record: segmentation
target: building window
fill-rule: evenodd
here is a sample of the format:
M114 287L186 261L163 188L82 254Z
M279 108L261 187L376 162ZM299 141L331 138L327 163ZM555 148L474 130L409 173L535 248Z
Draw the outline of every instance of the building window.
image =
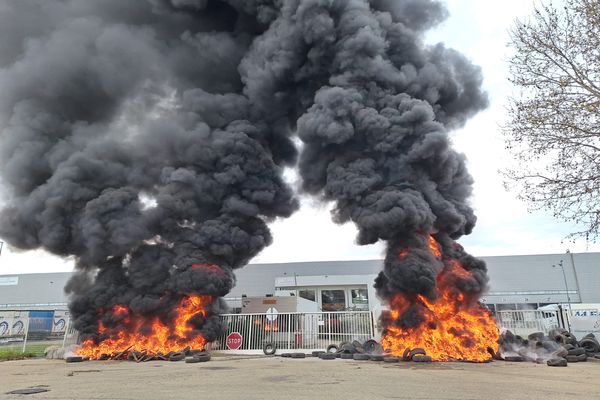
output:
M322 308L323 311L344 311L346 307L345 294L344 290L340 289L338 290L321 290L321 294Z
M316 300L316 291L312 289L302 289L298 291L298 293L299 297L315 302Z
M369 310L368 293L367 289L351 289L351 294L352 308L356 310Z

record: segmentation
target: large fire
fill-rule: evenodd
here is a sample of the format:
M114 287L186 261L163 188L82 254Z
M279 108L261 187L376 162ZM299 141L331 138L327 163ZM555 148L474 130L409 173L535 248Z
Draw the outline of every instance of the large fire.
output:
M396 295L390 304L392 320L396 320L410 308L418 307L422 321L417 327L402 329L394 325L388 327L382 340L382 347L396 355L402 355L406 349L422 348L436 361L462 360L483 362L492 358L488 348L497 351L498 347L499 331L494 319L489 310L457 289L454 282L471 278L471 273L462 267L457 260L444 260L445 269L437 276L437 299L432 301L421 295L411 298L401 294ZM434 256L441 260L442 255L439 244L430 236L429 248ZM405 257L409 254L409 250L402 250L398 256Z
M194 349L203 349L207 341L200 335L196 334L190 322L193 318L206 317L206 308L214 299L210 296L194 295L182 298L175 310L175 316L172 322L167 325L156 318L150 319L138 316L133 316L128 308L122 305L115 305L111 310L113 315L121 318L116 328L107 328L100 320L99 325L99 333L102 340L98 343L91 339L84 341L78 352L81 356L97 359L104 354L109 355L127 350L136 351L148 351L165 354L172 352L177 352L187 347Z

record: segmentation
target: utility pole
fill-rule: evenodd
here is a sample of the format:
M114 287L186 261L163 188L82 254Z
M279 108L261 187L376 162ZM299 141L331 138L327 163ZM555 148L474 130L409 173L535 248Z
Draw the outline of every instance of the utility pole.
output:
M572 252L571 253L569 249L567 249L565 254L569 254L574 277L575 279L577 293L579 298L579 302L582 303L584 302L581 296L580 284L579 283L578 275L575 264L574 260L574 256Z
M563 260L560 260L559 265L561 269L563 275L565 286L569 311L569 314L567 320L568 330L571 331L570 320L572 314L571 309L571 302L566 275L563 264ZM556 265L553 265L553 268L556 268Z
M0 241L0 255L1 255L4 243L3 241Z

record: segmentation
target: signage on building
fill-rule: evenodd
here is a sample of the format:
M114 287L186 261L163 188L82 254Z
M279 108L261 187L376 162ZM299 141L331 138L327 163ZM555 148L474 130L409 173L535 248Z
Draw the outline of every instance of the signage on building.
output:
M0 286L18 285L19 277L17 276L10 276L6 277L0 277Z

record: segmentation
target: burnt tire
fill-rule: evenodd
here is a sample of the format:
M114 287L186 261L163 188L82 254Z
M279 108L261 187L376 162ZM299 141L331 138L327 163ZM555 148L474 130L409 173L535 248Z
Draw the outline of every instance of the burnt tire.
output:
M320 355L325 353L325 351L312 351L312 353L311 353L313 357L319 357Z
M528 340L537 341L543 341L545 337L545 334L542 332L535 332L528 335Z
M336 359L336 355L332 353L323 353L318 356L318 357L323 360L332 360Z
M564 358L570 363L578 362L579 361L578 356L572 355L568 355Z
M505 356L504 359L505 361L510 362L522 362L524 361L523 357L519 355L520 356Z
M348 353L341 353L340 356L341 359L353 359L354 354Z
M334 353L338 351L339 349L339 347L335 344L331 344L327 346L326 351L328 353Z
M548 360L546 364L549 366L554 367L566 367L567 365L568 364L566 359L564 358L553 358L549 360Z
M207 353L203 354L199 354L194 356L193 357L199 361L196 362L207 362L211 360L211 355Z
M586 350L583 348L573 348L575 349L568 350L568 355L574 356L578 356L586 353Z
M369 360L370 360L370 356L366 354L357 353L352 355L354 360L364 361Z
M185 355L183 352L178 352L170 355L168 359L170 361L180 361L184 360L186 356Z
M283 353L282 352L281 357L287 358L291 358L292 354L293 353Z
M263 345L263 353L266 355L274 355L277 349L277 346L274 344L276 343L268 342Z
M587 354L582 354L577 356L577 361L579 362L583 362L587 361Z
M592 353L596 353L600 352L600 344L596 339L592 338L584 338L586 339L582 339L579 343L579 346L585 350L585 352Z
M198 363L199 361L198 357L192 356L187 356L185 359L185 363Z
M372 355L374 354L370 355L370 360L373 361L382 361L384 360L384 356L380 355Z
M383 361L387 363L396 363L400 361L399 357L391 356L387 356L383 358Z
M421 354L418 354L412 357L412 361L417 362L432 362L432 357L430 356L425 355Z
M291 358L298 359L307 357L305 353L292 353L291 356Z
M79 356L73 356L71 357L67 357L65 358L65 362L70 363L81 362L83 361L83 357Z
M410 361L410 354L412 350L409 348L407 348L403 353L402 360L405 361Z

